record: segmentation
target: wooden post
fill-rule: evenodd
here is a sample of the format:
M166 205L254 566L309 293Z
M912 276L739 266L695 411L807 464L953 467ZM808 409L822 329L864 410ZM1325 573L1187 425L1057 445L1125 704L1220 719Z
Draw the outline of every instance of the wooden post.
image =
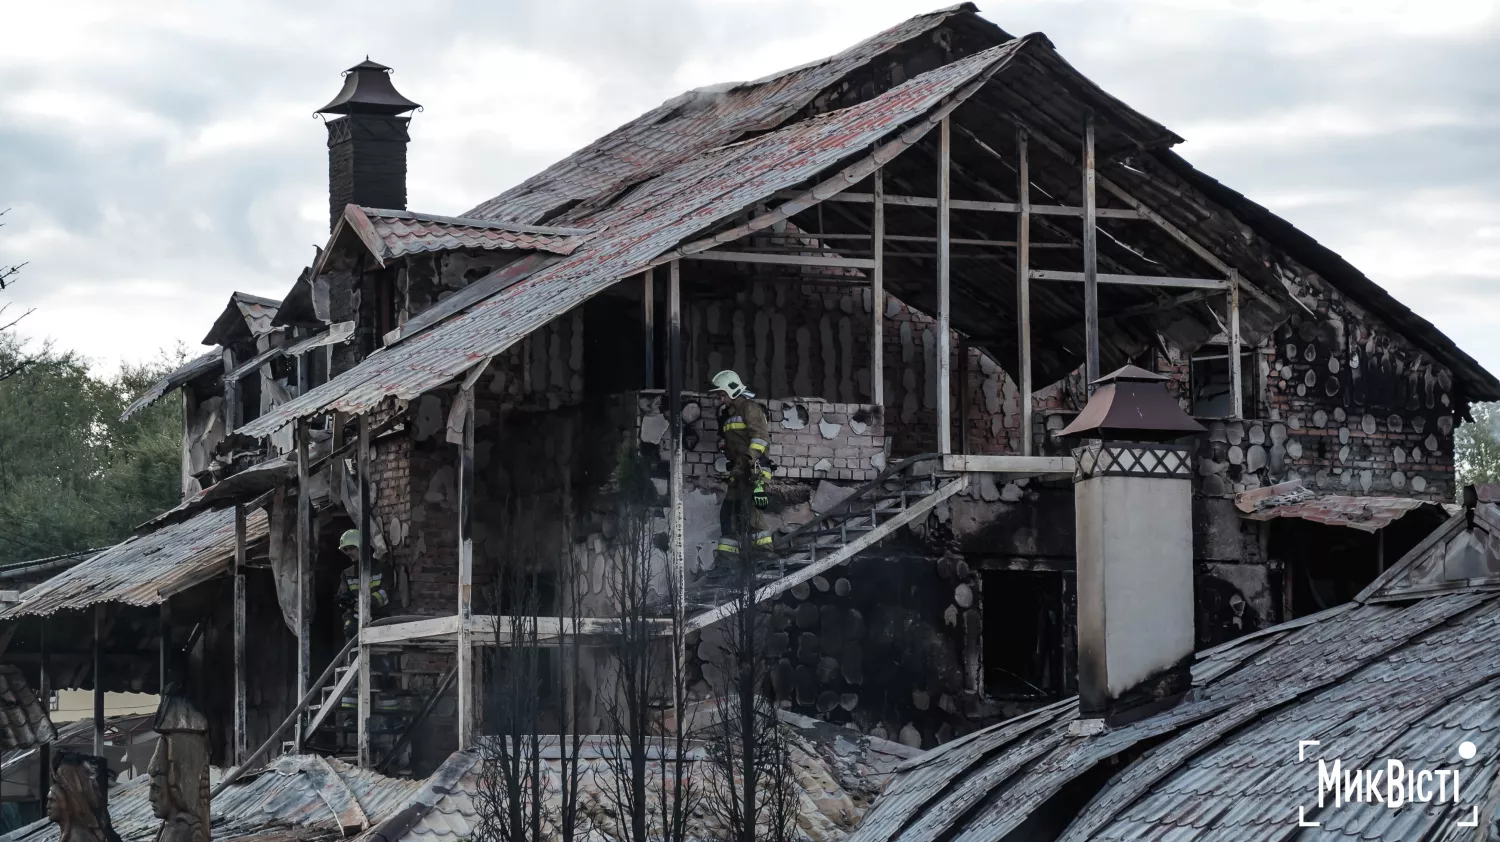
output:
M372 547L370 486L371 482L371 426L370 417L368 413L358 416L358 468L359 520L359 592L357 596L358 634L369 627L371 616ZM357 762L360 767L367 767L372 763L369 723L371 712L371 682L369 650L362 643L358 646L357 737Z
M970 355L971 345L969 339L965 338L958 343L958 367L957 412L959 427L959 443L960 453L965 454L971 453L969 414Z
M874 267L872 273L872 320L870 378L871 404L884 408L884 313L885 305L883 251L885 228L883 169L877 169L873 174L873 187L874 195L872 231Z
M297 699L307 695L310 684L311 657L310 638L311 633L312 559L313 554L312 513L309 448L309 426L306 418L297 420L295 429L297 462L298 488L296 515L297 559ZM303 715L298 717L294 734L295 747L300 751L305 736L303 726L307 718Z
M1228 291L1229 341L1229 370L1231 382L1232 402L1232 414L1235 419L1244 419L1244 400L1241 357L1241 344L1239 310L1239 277L1237 272L1230 274Z
M952 351L949 277L950 273L950 122L948 117L943 117L940 124L939 141L937 232L938 303L937 326L938 343L936 367L937 449L941 454L952 453L950 400Z
M466 399L459 471L459 557L457 606L458 620L457 647L459 749L469 749L474 743L478 716L475 707L475 666L473 662L472 630L473 548L473 517L475 426L476 417L474 396L471 388L461 399Z
M1093 114L1085 116L1083 167L1083 224L1084 298L1086 345L1085 377L1087 392L1091 395L1094 389L1093 382L1101 376L1098 302L1095 163Z
M38 690L39 699L44 710L51 711L52 682L50 676L50 650L48 640L48 617L38 617L39 635L39 654L40 660ZM38 755L38 789L44 805L50 792L51 776L51 742L45 742L40 745Z
M1020 451L1023 456L1032 456L1033 448L1031 337L1029 279L1030 217L1028 135L1025 128L1017 129L1018 165L1018 184L1017 193L1019 208L1017 220L1017 264L1016 273L1018 316L1018 372L1017 377L1021 415L1020 422Z
M297 395L299 396L307 393L310 389L309 355L317 352L318 349L310 349L296 356L296 366L295 371Z
M236 765L243 761L247 752L247 631L246 608L247 528L245 508L243 504L235 504L235 552L233 590L233 737L232 756Z
M681 331L681 302L680 261L674 260L669 263L668 312L668 404L671 450L669 467L671 518L669 524L669 561L679 582L685 581L685 547L683 501L684 475L682 441L682 403L683 369Z
M223 400L222 404L225 422L225 433L226 437L239 426L241 414L239 408L239 383L228 376L236 366L236 358L232 350L225 347L222 351L223 371Z
M159 607L158 617L159 639L159 693L164 694L171 678L171 605L169 599L163 601Z
M643 274L643 312L645 347L645 365L644 388L655 389L655 315L654 268L648 268Z
M101 602L94 605L93 662L93 752L95 756L104 756L104 690L102 670L107 603Z

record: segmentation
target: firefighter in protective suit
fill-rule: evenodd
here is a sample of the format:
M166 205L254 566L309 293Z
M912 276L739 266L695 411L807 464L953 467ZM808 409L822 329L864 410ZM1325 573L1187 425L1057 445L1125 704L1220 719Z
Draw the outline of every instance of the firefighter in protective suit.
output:
M340 536L339 548L352 563L342 573L337 601L341 609L344 635L347 641L359 632L358 599L360 584L359 568L360 534L357 529L349 529ZM371 608L372 618L383 616L389 604L389 597L383 585L383 578L378 564L372 566L370 578Z
M770 502L764 485L773 471L766 455L769 445L769 424L765 412L735 372L726 370L714 375L712 392L718 395L720 405L718 415L720 434L720 448L726 459L727 494L720 512L721 537L716 550L721 556L740 557L742 536L748 537L751 551L770 550L773 535L765 527L762 511Z

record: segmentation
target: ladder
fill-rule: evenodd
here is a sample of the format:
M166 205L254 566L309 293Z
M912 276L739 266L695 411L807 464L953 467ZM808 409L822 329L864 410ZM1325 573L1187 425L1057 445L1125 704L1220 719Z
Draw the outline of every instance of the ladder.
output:
M717 568L706 573L686 588L687 630L701 629L732 615L743 608L769 600L854 557L904 527L926 516L934 507L968 486L968 474L941 471L942 455L931 453L907 458L885 469L877 477L856 489L843 501L777 539L771 552L757 562L754 573L756 590L750 599L743 598L739 570Z

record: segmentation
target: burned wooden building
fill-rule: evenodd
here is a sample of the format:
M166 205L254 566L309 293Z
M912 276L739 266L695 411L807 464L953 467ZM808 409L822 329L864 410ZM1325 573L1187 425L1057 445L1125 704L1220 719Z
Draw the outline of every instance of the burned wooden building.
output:
M290 717L289 748L355 755L360 763L424 774L486 727L478 711L488 658L513 642L515 610L498 588L522 543L539 577L565 558L581 572L575 597L548 596L542 628L602 642L612 618L605 585L619 548L620 466L638 465L650 481L665 587L678 594L694 693L711 695L720 623L742 606L724 595L714 556L724 495L710 376L733 368L757 394L771 418L773 552L764 557L755 601L774 627L770 694L792 711L924 748L1076 690L1074 439L1064 435L1103 373L1128 365L1157 375L1204 431L1180 438L1181 462L1136 469L1190 472L1197 645L1209 646L1349 599L1446 519L1454 494L1453 428L1473 401L1500 399L1500 380L1339 256L1172 152L1181 138L1079 74L1042 34L1013 37L964 4L911 19L833 56L754 81L695 89L670 100L511 189L453 216L406 209L406 152L416 104L395 90L389 68L367 61L350 69L326 116L331 235L280 302L236 293L205 340L216 348L159 383L140 405L180 392L184 407L183 502L128 541L30 590L0 612L8 659L50 685L155 690L168 680L192 688L210 719L216 764L242 763ZM348 560L337 545L344 531L358 528L364 581L379 570L392 607L345 645L336 601ZM356 712L346 735L337 726L344 697ZM372 617L367 583L356 613Z

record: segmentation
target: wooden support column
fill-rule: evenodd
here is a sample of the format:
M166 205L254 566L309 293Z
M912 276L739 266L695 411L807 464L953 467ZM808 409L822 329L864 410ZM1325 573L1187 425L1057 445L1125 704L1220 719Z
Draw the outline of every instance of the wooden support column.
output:
M311 629L312 567L313 548L309 442L309 426L306 418L297 420L295 429L298 487L296 514L297 560L296 572L297 636L297 698L305 697L310 687L311 653L310 641ZM306 720L305 715L299 715L294 733L295 747L300 751L305 736L303 726Z
M48 710L50 717L52 686L50 663L50 650L48 640L48 617L38 617L39 635L39 672L38 695L44 710ZM40 745L38 755L38 790L45 804L50 791L51 779L51 742L45 742Z
M1087 393L1092 395L1094 388L1093 382L1101 376L1098 301L1096 203L1096 185L1093 114L1085 116L1083 146L1083 249L1084 299L1086 346L1085 377Z
M646 389L655 389L655 313L654 268L648 268L643 274L643 314L645 349L645 373L643 382Z
M357 598L358 633L369 627L371 616L371 586L373 555L370 485L371 481L371 418L367 413L358 417L358 468L359 522L359 591ZM372 761L369 723L371 712L371 683L369 649L361 643L358 649L357 735L357 764L362 767L368 767Z
M310 390L310 366L309 355L317 352L317 349L310 349L296 356L295 369L297 396L305 394Z
M1244 419L1244 399L1239 309L1239 274L1234 271L1229 279L1227 302L1229 335L1229 367L1232 397L1232 416L1237 419Z
M969 415L969 399L971 342L965 337L958 344L958 367L957 414L959 426L959 446L961 454L969 454L971 450Z
M669 563L672 567L672 575L680 582L685 581L685 548L683 503L684 497L684 478L682 437L682 406L683 368L681 330L681 294L680 261L674 260L669 263L668 312L668 394L669 432L672 449L669 466L671 516L669 523Z
M240 424L240 395L239 382L227 376L236 368L237 363L234 352L226 347L221 353L223 364L223 391L222 406L225 422L225 432L226 436L234 431Z
M1018 316L1018 365L1017 380L1021 413L1020 422L1020 454L1026 457L1033 454L1033 429L1030 303L1030 232L1031 214L1029 174L1028 132L1023 128L1017 130L1018 164L1018 181L1017 194L1019 209L1017 220L1017 264L1016 273Z
M104 689L102 672L107 603L101 602L94 605L93 629L93 755L102 757L104 753Z
M872 175L874 195L872 231L873 242L872 305L870 380L871 403L878 407L884 407L884 313L885 307L883 250L885 235L885 221L883 169L877 169Z
M159 693L164 693L171 680L171 606L169 598L160 604L158 613L159 647Z
M952 349L949 276L951 259L950 226L950 120L945 116L940 122L939 141L937 232L937 298L938 302L937 325L938 342L936 367L937 449L942 454L952 453L951 430L952 421L950 408Z
M476 708L472 623L473 569L473 496L474 492L475 410L473 391L471 387L461 398L465 400L465 407L459 470L459 539L457 613L458 617L457 650L459 749L469 749L473 744L477 734L478 712Z
M247 754L247 632L246 609L247 529L246 512L243 504L235 504L235 549L233 591L233 742L231 755L236 765L242 763Z

